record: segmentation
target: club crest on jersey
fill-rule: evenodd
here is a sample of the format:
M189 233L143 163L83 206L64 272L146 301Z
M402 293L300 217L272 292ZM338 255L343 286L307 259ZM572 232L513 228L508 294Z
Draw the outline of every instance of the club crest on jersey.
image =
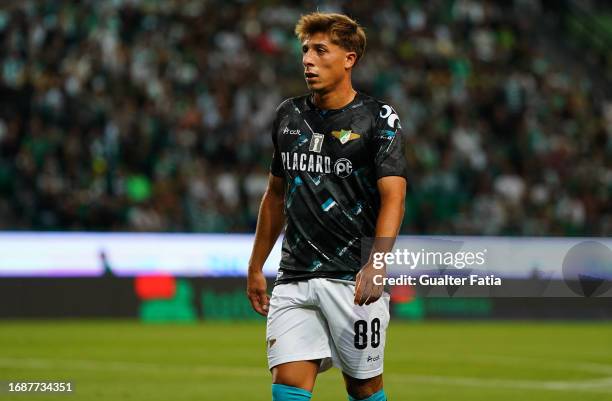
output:
M352 132L350 129L346 130L343 129L339 131L332 131L332 135L337 138L340 142L342 144L344 144L352 140L358 139L361 135L357 133Z

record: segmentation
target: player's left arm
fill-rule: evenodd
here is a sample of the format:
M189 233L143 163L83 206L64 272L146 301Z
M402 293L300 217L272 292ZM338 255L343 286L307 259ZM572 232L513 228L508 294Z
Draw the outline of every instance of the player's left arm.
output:
M371 148L373 152L374 163L376 170L378 191L380 196L380 207L376 225L375 238L369 259L356 276L356 285L354 303L360 305L367 305L376 301L383 295L384 287L380 280L375 280L380 284L375 284L374 277L378 275L386 277L386 267L375 269L372 256L376 253L392 251L397 236L404 216L406 188L407 166L404 154L403 140L399 118L393 109L387 105L383 105L378 116Z
M386 271L385 267L378 269L374 268L372 255L377 252L388 252L392 251L394 243L399 231L404 214L405 207L406 181L404 177L398 176L388 176L378 179L377 184L380 195L381 204L376 226L376 236L370 258L358 274L356 278L355 304L361 305L365 304L367 305L376 301L381 297L384 289L382 284L375 284L374 276L379 275L386 277Z

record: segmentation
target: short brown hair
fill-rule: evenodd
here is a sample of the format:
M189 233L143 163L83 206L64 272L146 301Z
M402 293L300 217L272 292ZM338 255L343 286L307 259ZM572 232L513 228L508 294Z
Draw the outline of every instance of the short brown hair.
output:
M295 27L295 33L301 43L308 37L316 33L326 33L329 35L331 42L341 47L346 50L355 52L357 56L357 61L361 59L365 51L366 43L366 35L364 30L357 22L345 15L336 13L327 13L316 12L305 15L302 15Z

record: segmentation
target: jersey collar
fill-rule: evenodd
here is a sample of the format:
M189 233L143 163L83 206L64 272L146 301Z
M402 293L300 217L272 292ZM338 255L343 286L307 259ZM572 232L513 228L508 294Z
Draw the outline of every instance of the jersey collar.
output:
M311 101L312 93L306 96L306 102L308 109L315 112L323 118L339 113L349 108L358 103L361 99L361 91L357 91L352 101L343 107L339 109L320 109Z

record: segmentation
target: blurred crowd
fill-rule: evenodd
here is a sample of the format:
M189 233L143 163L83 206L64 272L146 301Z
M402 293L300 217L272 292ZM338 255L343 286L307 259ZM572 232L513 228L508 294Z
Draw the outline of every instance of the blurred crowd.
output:
M406 214L402 232L414 234L557 235L609 235L612 231L612 103L596 95L597 82L577 64L555 59L545 46L557 40L541 27L543 7L538 1L488 2L461 0L353 2L346 1L310 2L190 0L82 1L23 0L0 9L0 229L127 231L253 232L259 203L266 186L272 147L269 132L275 108L284 98L303 94L307 91L302 74L300 46L292 31L301 14L315 10L347 13L365 27L368 39L365 56L353 73L354 87L394 106L404 127L410 175Z

